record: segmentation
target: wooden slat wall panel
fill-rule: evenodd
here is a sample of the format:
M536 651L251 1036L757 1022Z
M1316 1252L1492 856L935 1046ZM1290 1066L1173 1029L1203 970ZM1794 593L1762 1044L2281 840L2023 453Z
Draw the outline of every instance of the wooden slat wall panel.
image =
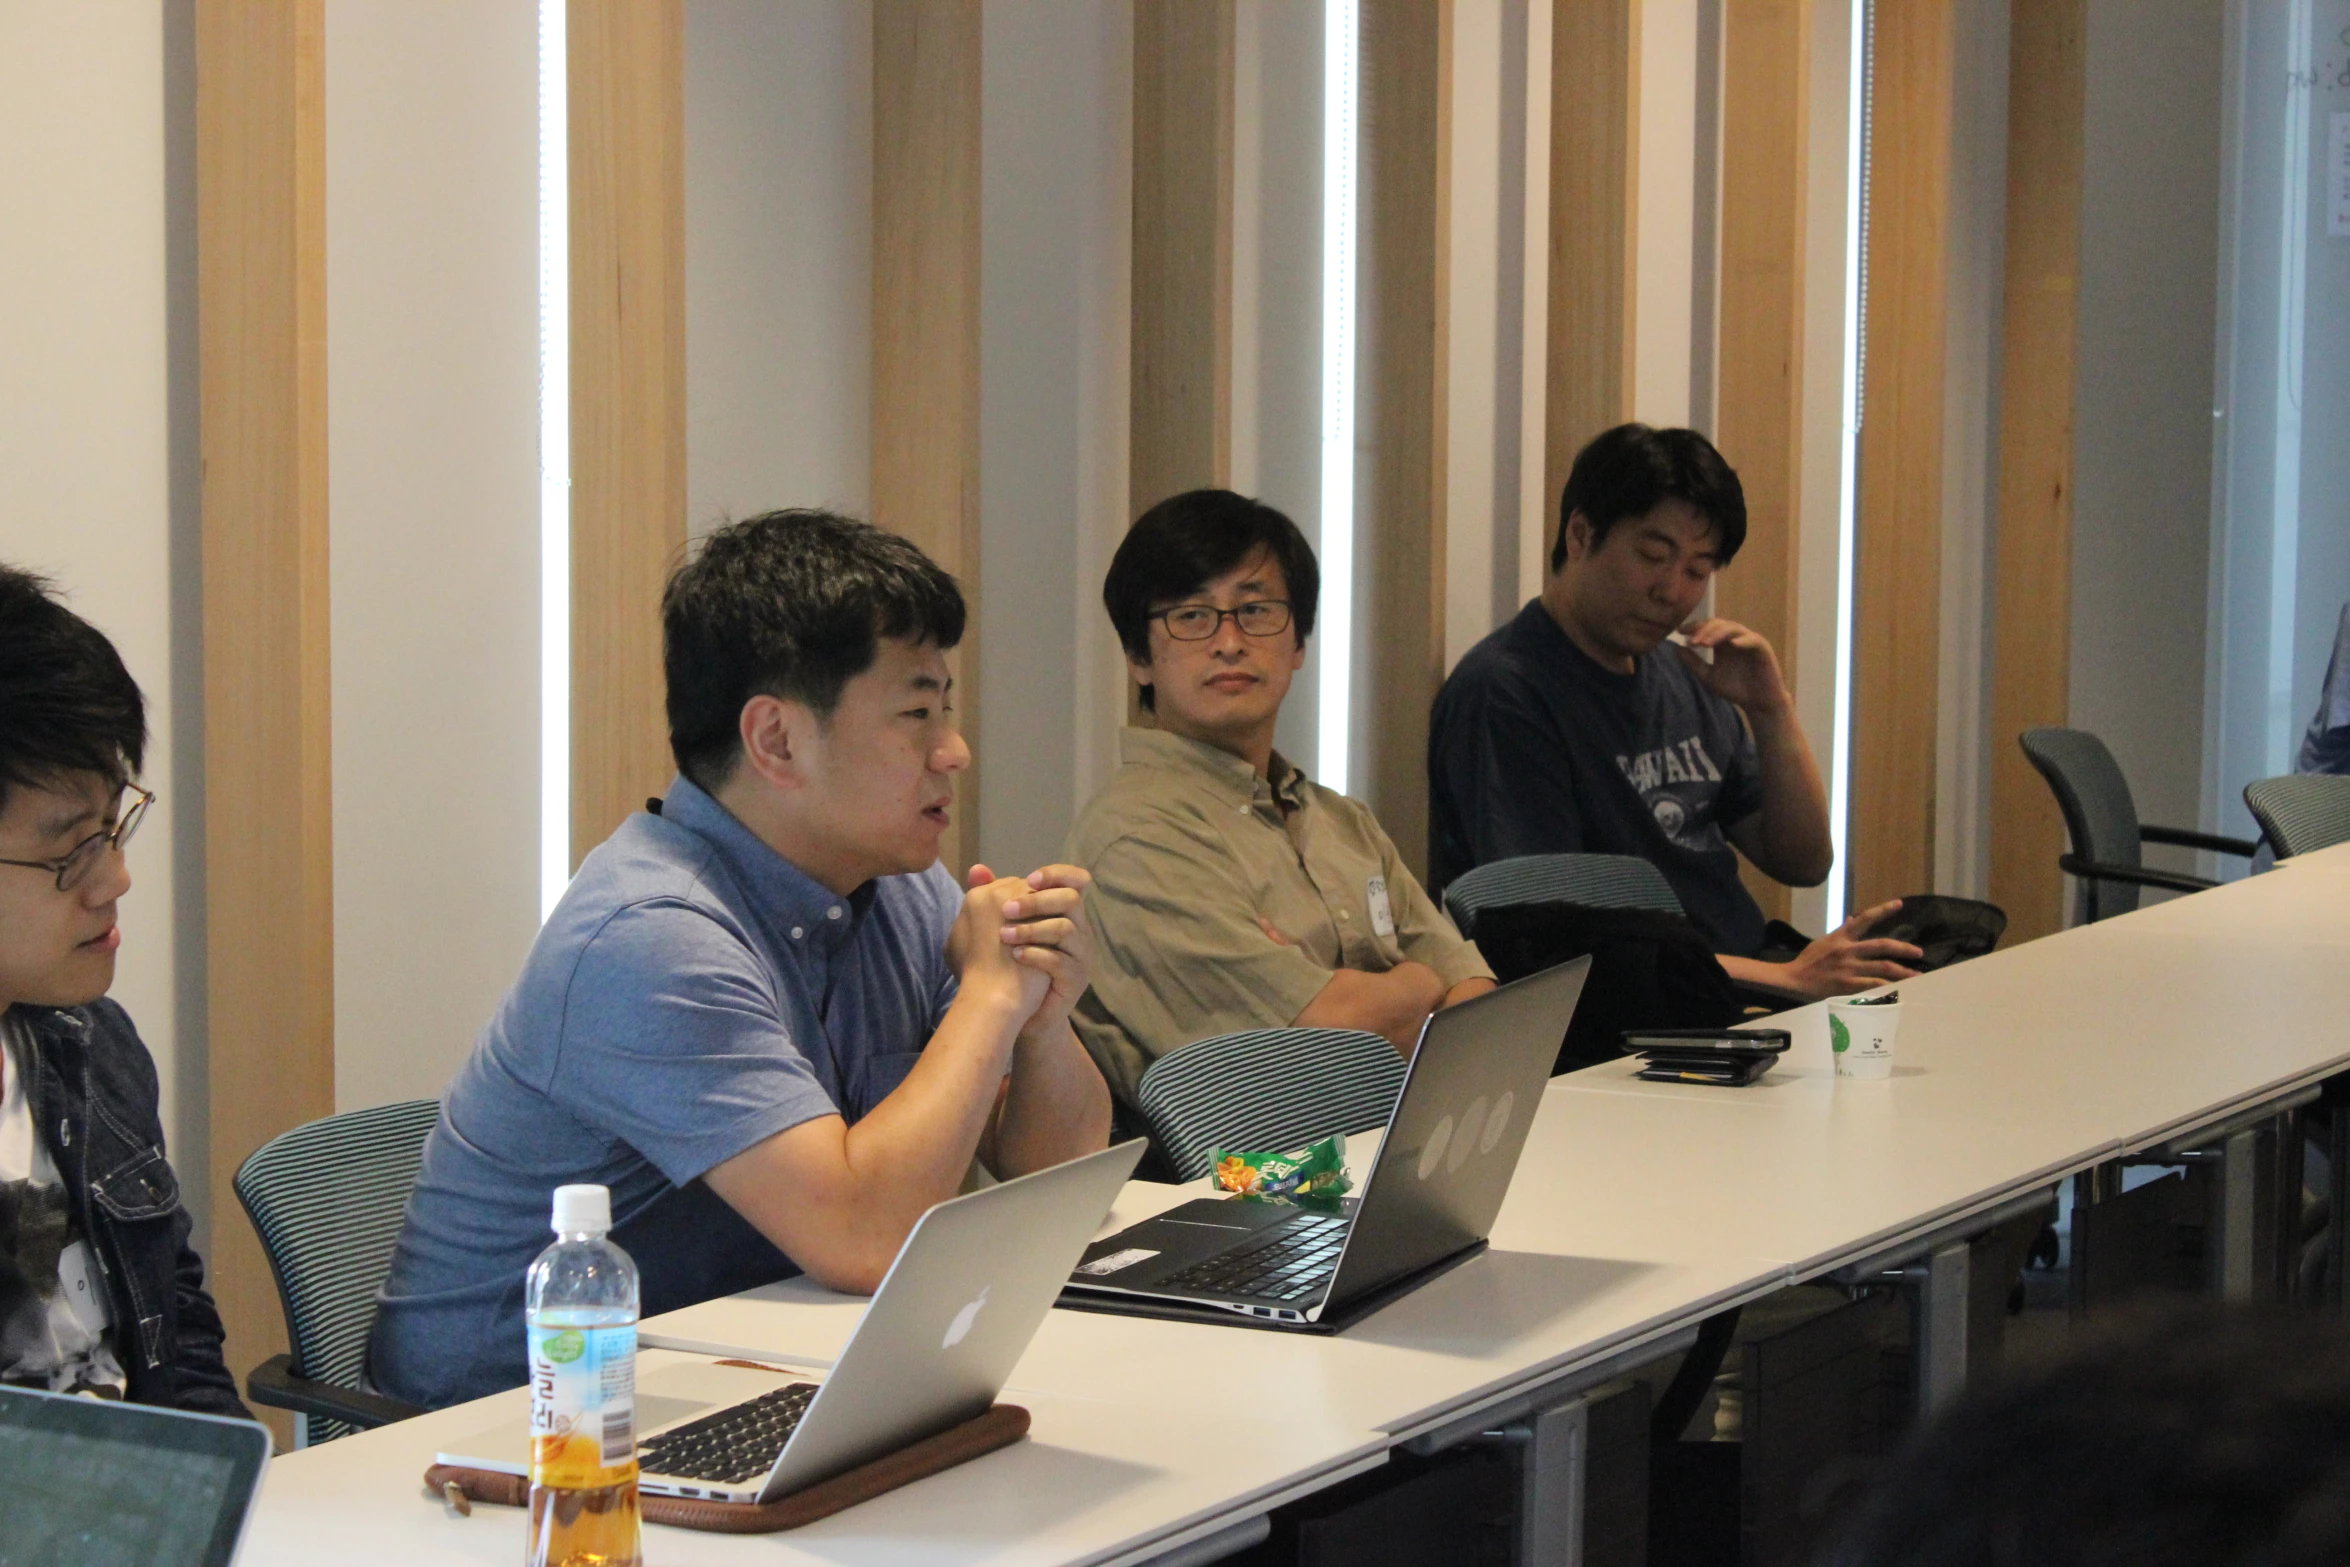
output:
M1373 448L1369 492L1357 506L1362 528L1355 569L1368 588L1369 626L1357 641L1368 664L1369 700L1360 704L1358 753L1368 756L1368 778L1358 786L1416 876L1426 877L1428 715L1444 671L1447 314L1449 235L1451 5L1420 0L1365 0L1361 12L1361 135L1362 251L1357 414Z
M2054 932L2063 925L2063 880L2055 864L2065 845L2062 822L2049 791L2016 745L2023 729L2067 722L2074 413L2085 69L2085 0L2012 0L2004 327L2002 357L1992 708L1991 898L2009 913L2011 941Z
M238 1376L287 1346L276 1288L251 1226L228 1205L234 1171L262 1142L334 1110L332 863L329 682L323 0L204 0L195 10L205 754L205 806L211 1187L220 1202L207 1264L227 1331L227 1363Z
M1232 286L1234 173L1235 0L1136 0L1134 7L1132 317L1130 360L1130 518L1181 490L1228 484L1231 470Z
M1772 642L1784 669L1796 669L1797 525L1800 511L1806 180L1811 0L1724 0L1724 79L1717 443L1741 477L1749 514L1749 536L1733 566L1718 578L1716 612L1751 626ZM1746 867L1744 877L1768 915L1784 918L1790 905L1788 891Z
M874 521L911 539L960 581L972 613L965 639L953 659L961 724L978 752L981 726L979 545L981 16L978 0L877 0L873 15L873 229L872 498ZM954 824L941 846L942 859L960 877L979 841L976 773L958 781Z
M1576 453L1597 434L1632 417L1635 355L1638 79L1638 0L1557 0L1553 8L1545 483L1547 510L1543 559L1545 571L1558 526L1557 503Z
M682 0L568 0L571 347L571 624L572 849L574 864L670 780L674 768L667 742L658 605L665 578L682 551L686 533Z
M1877 0L1867 244L1869 278L1855 572L1852 810L1848 840L1853 908L1928 890L1934 885L1940 619L1940 575L1955 15L1951 0Z

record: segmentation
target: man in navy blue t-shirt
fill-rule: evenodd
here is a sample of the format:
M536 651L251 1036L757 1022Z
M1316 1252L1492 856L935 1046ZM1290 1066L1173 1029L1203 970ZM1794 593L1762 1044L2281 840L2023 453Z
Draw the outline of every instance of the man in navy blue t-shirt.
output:
M1728 564L1746 537L1745 503L1737 477L1704 435L1629 423L1600 435L1578 455L1561 499L1562 524L1542 594L1463 657L1436 699L1429 740L1432 890L1479 864L1527 854L1577 852L1631 855L1657 864L1732 976L1826 997L1909 977L1916 947L1858 934L1899 904L1863 911L1786 962L1762 962L1765 917L1738 877L1740 852L1774 880L1807 887L1824 881L1834 862L1824 788L1771 645L1755 631L1726 619L1694 620L1713 573Z

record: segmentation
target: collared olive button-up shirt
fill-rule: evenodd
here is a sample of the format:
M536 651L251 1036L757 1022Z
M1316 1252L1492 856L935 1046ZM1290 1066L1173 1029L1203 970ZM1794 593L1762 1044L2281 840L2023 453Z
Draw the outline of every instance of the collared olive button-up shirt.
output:
M1085 907L1097 942L1091 987L1076 1009L1075 1026L1115 1091L1129 1105L1142 1072L1162 1053L1213 1034L1290 1024L1341 968L1380 973L1411 960L1433 968L1448 988L1492 972L1418 883L1367 806L1314 783L1276 752L1267 778L1227 751L1163 732L1136 728L1121 733L1122 768L1083 812L1070 836L1066 858L1093 873ZM1274 941L1260 919L1286 938Z

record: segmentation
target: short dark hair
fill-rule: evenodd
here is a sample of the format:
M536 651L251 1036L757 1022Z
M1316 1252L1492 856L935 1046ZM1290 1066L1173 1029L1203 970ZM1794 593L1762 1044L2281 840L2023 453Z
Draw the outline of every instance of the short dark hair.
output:
M147 732L143 694L107 637L64 605L47 578L0 564L0 805L18 788L48 788L76 775L92 774L118 787L137 775L142 766Z
M1746 507L1739 478L1707 436L1689 428L1658 429L1635 422L1620 425L1594 438L1577 454L1563 490L1549 569L1554 573L1565 564L1567 519L1578 510L1589 520L1595 549L1619 521L1644 516L1667 500L1683 501L1708 519L1718 534L1717 565L1727 567L1747 538Z
M1197 489L1166 498L1143 513L1123 538L1105 577L1102 602L1130 658L1148 661L1151 610L1196 591L1262 553L1269 554L1282 571L1298 645L1302 646L1314 627L1319 589L1318 563L1302 533L1288 516L1263 502L1222 489ZM1154 691L1145 686L1141 699L1146 708L1154 707Z
M883 637L953 648L965 630L966 606L956 581L910 541L868 524L826 510L772 511L715 529L669 578L662 600L666 700L672 752L683 775L707 790L725 784L740 757L739 716L751 697L762 694L804 703L824 719L836 710L846 683L872 666Z
M2044 1567L2312 1566L2350 1561L2350 1336L2339 1321L2299 1309L2201 1304L2135 1309L2088 1330L2088 1338L2051 1364L1971 1395L1926 1427L1874 1482L1841 1536L1819 1560L1827 1567L1974 1567L2025 1561Z

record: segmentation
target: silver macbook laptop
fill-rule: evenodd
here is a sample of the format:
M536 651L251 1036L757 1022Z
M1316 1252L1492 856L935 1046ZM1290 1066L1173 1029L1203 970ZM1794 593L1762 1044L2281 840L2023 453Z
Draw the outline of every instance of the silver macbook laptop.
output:
M257 1423L118 1402L10 1388L0 1390L0 1564L73 1563L102 1567L223 1567L233 1561L272 1446L268 1431Z
M979 1415L991 1405L1049 1309L1072 1261L1098 1227L1146 1146L1140 1139L936 1205L916 1223L830 1373L804 1376L739 1361L680 1365L646 1378L638 1391L640 1489L644 1492L747 1504L775 1499ZM527 1473L528 1422L518 1418L456 1443L436 1456L442 1464Z
M1423 1031L1360 1199L1334 1211L1228 1197L1195 1200L1092 1244L1068 1279L1063 1305L1334 1332L1476 1254L1495 1220L1591 965L1587 956L1547 970L1432 1015Z

